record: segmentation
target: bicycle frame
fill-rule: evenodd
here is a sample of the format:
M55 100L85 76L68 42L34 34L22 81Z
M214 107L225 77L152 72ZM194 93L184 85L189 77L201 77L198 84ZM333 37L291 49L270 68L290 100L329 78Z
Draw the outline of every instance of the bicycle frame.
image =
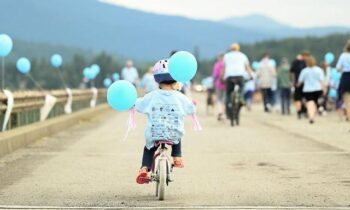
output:
M157 176L156 172L159 166L159 162L162 160L166 161L167 169L167 185L170 178L170 174L172 171L171 159L170 158L166 152L167 150L166 144L162 142L155 153L153 160L153 164L151 172L151 180L152 182L156 182L160 179Z

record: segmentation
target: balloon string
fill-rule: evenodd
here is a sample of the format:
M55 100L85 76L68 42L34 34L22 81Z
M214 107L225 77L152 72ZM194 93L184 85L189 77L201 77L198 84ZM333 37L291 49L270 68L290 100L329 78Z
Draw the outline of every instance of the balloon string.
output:
M193 128L195 131L199 131L202 130L202 126L201 126L197 116L198 115L194 114L190 117L192 117Z
M6 89L5 88L5 59L6 58L2 57L2 90Z
M90 80L90 85L91 87L95 87L94 82L94 80Z
M32 77L30 73L27 74L27 75L38 88L43 91L43 89L39 83Z
M61 80L65 88L67 88L67 86L62 73L60 68L59 70L58 68L58 73Z

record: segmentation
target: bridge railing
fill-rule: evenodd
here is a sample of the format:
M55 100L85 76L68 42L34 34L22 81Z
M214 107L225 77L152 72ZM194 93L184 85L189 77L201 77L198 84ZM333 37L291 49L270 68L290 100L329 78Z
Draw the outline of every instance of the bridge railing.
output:
M3 127L7 130L30 124L44 120L48 118L52 118L60 115L69 114L65 108L69 99L69 95L67 90L54 90L50 91L17 91L12 93L14 99L12 108L5 127L4 127L5 116L9 109L8 102L8 96L0 91L0 133ZM105 103L106 101L106 89L75 89L71 90L72 96L72 101L70 109L73 112L83 109L93 107L98 104ZM42 109L47 103L46 99L48 95L53 96L55 99L54 107L50 108L48 115L46 117L42 118Z

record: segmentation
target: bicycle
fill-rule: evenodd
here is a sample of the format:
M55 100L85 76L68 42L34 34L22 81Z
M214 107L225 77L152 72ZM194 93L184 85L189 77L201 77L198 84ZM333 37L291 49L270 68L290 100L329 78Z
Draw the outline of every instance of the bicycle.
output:
M166 185L168 186L170 182L172 182L173 181L170 176L173 169L173 164L172 166L170 157L166 154L167 149L166 145L170 146L173 145L173 141L158 141L154 144L158 148L153 158L152 171L151 169L150 181L156 183L156 196L160 200L164 200L165 198Z

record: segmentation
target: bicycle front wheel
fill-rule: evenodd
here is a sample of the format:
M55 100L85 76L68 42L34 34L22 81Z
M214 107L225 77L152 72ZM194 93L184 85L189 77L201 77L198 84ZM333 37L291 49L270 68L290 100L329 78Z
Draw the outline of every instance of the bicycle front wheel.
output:
M158 170L159 177L158 186L158 193L157 193L159 200L164 200L165 198L165 191L167 176L167 164L166 160L162 159L159 161Z

